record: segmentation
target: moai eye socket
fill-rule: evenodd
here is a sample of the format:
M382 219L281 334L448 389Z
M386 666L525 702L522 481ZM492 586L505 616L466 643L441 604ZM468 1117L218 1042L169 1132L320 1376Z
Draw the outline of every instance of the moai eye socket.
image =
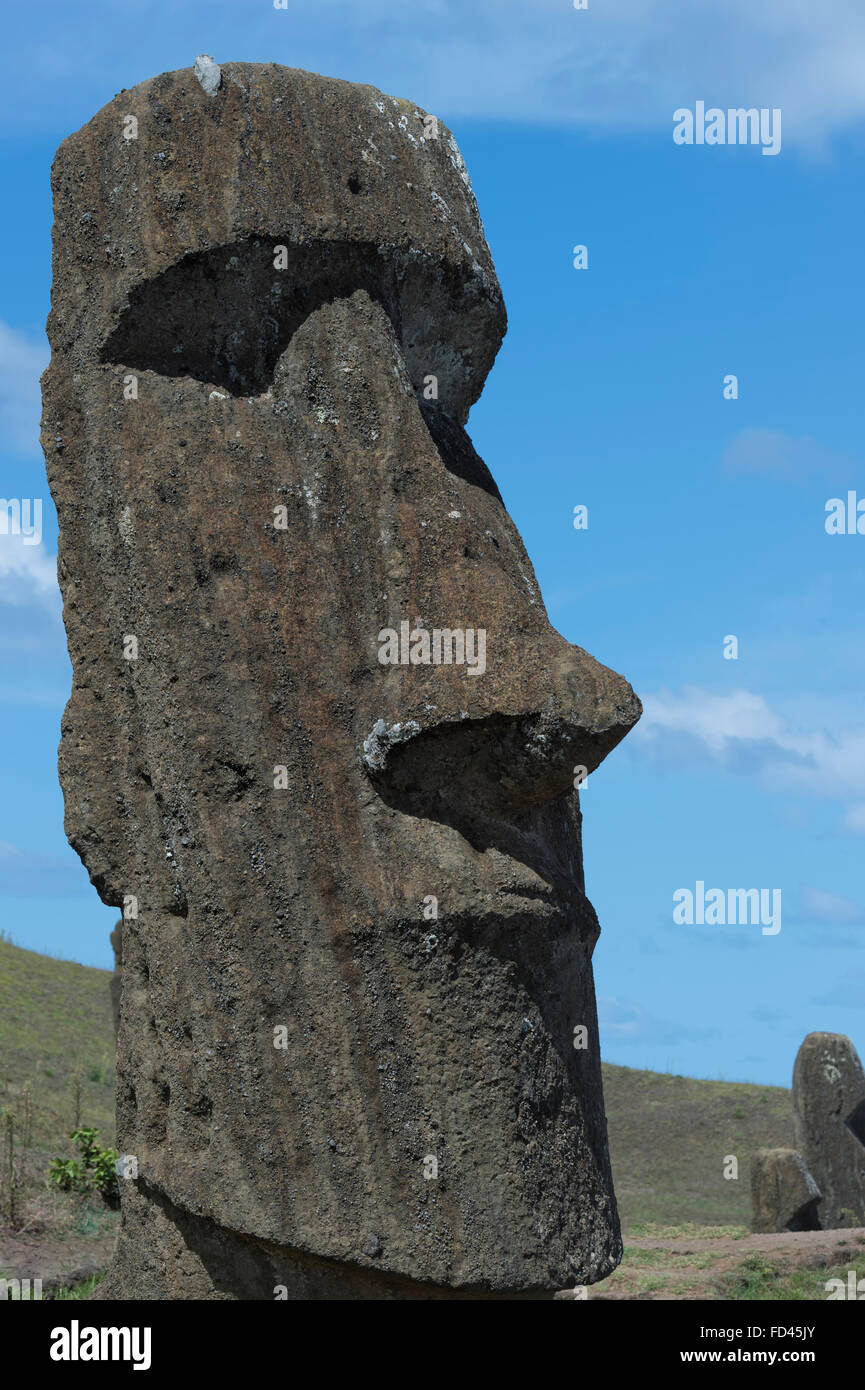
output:
M132 290L100 352L101 361L175 377L186 376L221 387L238 396L260 395L272 384L277 362L305 318L325 303L349 297L361 288L382 305L393 322L415 390L422 396L425 382L436 379L436 399L445 415L464 424L470 406L479 395L505 329L500 299L483 282L425 254L400 252L391 247L337 240L321 240L293 246L288 238L255 237L188 256ZM490 333L491 319L498 331Z

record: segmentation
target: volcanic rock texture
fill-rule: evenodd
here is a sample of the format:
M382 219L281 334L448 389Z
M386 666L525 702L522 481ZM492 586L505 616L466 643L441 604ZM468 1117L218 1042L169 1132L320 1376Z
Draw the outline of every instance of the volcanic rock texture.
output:
M797 1145L822 1194L819 1223L825 1229L862 1225L865 1221L865 1073L853 1042L845 1035L817 1032L806 1035L794 1063L793 1088L794 1125Z
M799 1153L790 1149L776 1148L758 1150L753 1156L751 1166L752 1230L757 1233L812 1230L820 1229L819 1209L821 1193Z
M621 1250L607 1149L591 960L599 924L584 892L575 765L592 771L638 718L640 705L626 682L551 629L525 548L464 428L506 328L502 299L463 161L451 134L411 103L283 67L227 63L206 89L191 70L165 74L119 95L61 147L54 165L54 274L42 435L60 524L59 568L74 679L59 752L68 834L105 903L124 907L118 1063L118 1148L131 1157L117 1253L99 1296L121 1298L531 1297L606 1276ZM381 663L381 631L412 631L485 632L485 670L461 660Z

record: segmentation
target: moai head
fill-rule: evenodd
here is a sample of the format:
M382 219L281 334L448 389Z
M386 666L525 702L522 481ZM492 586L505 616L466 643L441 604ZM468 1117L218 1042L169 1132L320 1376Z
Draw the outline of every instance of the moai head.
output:
M822 1193L820 1221L824 1229L858 1226L865 1222L865 1073L855 1047L848 1036L815 1031L806 1036L797 1054L793 1077L793 1118L797 1145Z
M752 1231L756 1233L814 1230L820 1229L820 1206L822 1194L801 1155L797 1151L786 1148L758 1149L752 1157L751 1165Z
M105 1296L165 1298L543 1296L608 1274L621 1252L607 1149L591 960L599 925L584 890L576 787L635 723L641 707L626 682L552 630L519 535L463 427L505 333L504 307L465 167L451 133L413 105L361 87L271 65L228 64L215 73L171 72L121 94L61 147L54 166L54 278L43 436L60 523L60 572L74 679L59 751L69 833L105 903L136 903L124 919L118 1065L118 1146L138 1176L123 1182L123 1230Z

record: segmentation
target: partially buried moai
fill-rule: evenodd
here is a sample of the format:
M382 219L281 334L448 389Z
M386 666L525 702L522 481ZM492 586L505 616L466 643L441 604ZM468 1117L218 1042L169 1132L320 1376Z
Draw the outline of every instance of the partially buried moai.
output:
M591 960L599 924L584 893L576 767L591 772L640 715L630 685L551 629L527 555L493 481L463 429L505 332L504 306L465 167L450 132L412 104L370 89L268 64L203 65L125 90L61 147L54 166L54 278L42 433L60 525L60 572L74 679L59 747L68 834L106 904L137 903L123 924L117 1103L118 1147L126 1156L121 1237L101 1297L166 1299L537 1297L608 1274L622 1250L608 1158Z
M845 1035L814 1031L806 1036L796 1056L793 1075L793 1116L797 1145L822 1193L820 1220L823 1228L858 1227L865 1223L865 1072L852 1040Z

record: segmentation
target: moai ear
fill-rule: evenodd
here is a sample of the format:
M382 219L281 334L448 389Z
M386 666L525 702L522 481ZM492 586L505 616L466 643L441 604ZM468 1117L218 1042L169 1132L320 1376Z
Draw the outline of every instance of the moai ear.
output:
M100 361L174 377L186 376L224 388L238 397L264 394L273 382L276 364L304 320L324 303L349 297L361 288L384 307L392 320L415 391L422 400L430 400L431 380L444 415L463 423L478 396L504 333L504 316L499 294L486 291L483 281L428 254L399 252L393 247L357 241L323 239L295 246L288 239L253 237L204 252L193 253L132 289L100 351Z

